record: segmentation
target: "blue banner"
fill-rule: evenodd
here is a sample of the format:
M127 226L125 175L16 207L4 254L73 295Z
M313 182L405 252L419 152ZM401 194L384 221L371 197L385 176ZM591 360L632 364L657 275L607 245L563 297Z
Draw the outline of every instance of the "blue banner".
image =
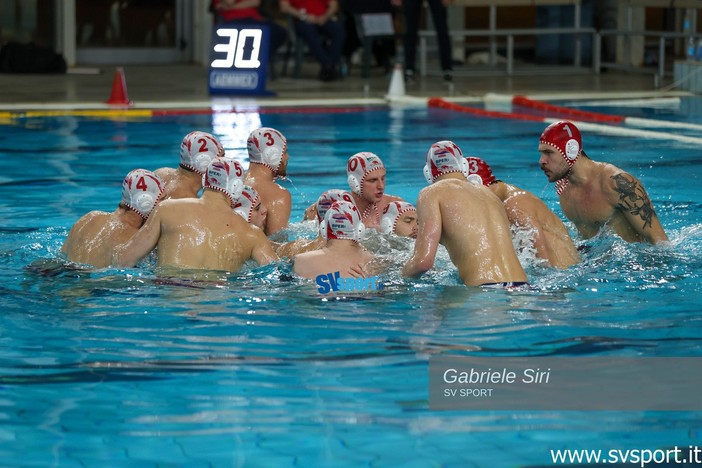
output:
M269 30L267 25L256 25L232 22L225 25L218 25L213 29L212 44L210 51L211 57L208 78L208 85L209 93L213 95L269 95L274 94L265 89L269 50Z

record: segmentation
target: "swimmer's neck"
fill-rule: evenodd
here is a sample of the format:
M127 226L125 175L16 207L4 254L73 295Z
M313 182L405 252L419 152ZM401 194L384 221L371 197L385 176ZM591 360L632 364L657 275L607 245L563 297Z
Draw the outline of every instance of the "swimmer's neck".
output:
M232 203L229 197L226 193L216 190L209 188L205 188L202 195L200 199L209 204L218 204L225 205L231 209Z
M274 181L277 177L274 173L272 169L262 164L254 163L250 163L248 171L246 175L246 179L252 178L261 180Z
M123 208L119 207L116 211L117 216L119 217L122 222L138 230L143 224L145 220L138 213L131 209Z
M593 172L595 171L600 163L597 163L588 158L583 158L581 155L575 163L569 172L567 176L569 183L575 186L581 186L587 183L592 177Z
M352 191L352 198L353 198L357 208L360 213L364 213L368 208L376 204L376 202L371 202L367 200L362 196Z
M177 170L179 174L179 179L187 181L188 188L193 190L197 192L202 188L202 184L203 176L195 171L188 169L179 166Z

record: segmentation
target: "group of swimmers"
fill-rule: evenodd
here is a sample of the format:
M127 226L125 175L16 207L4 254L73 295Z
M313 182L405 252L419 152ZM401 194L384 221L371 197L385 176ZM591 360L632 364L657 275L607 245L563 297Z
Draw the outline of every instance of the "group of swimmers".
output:
M414 238L414 252L401 268L402 276L417 277L433 268L439 243L443 245L466 286L513 287L527 284L528 280L514 246L513 235L518 229L530 232L536 256L552 267L569 268L581 259L565 224L536 195L495 178L489 165L479 157L464 156L460 148L452 141L439 141L431 145L425 157L423 171L429 185L420 191L416 207L396 196L385 194L386 170L381 158L371 152L360 152L350 157L346 165L349 190L331 189L321 194L316 202L305 211L305 219L316 220L319 235L314 239L297 239L287 242L273 242L270 237L288 226L292 203L290 192L275 181L286 176L289 156L286 137L276 129L264 127L252 131L247 140L248 171L237 161L227 157L217 137L203 131L190 132L181 142L179 167L131 171L123 180L122 199L115 212L92 211L79 219L71 229L61 250L69 261L100 267L117 266L133 267L155 249L159 267L192 270L238 271L250 258L261 266L285 258L293 259L293 272L307 279L337 271L343 277L367 277L381 272L388 263L363 247L364 229L375 229L388 236L398 235ZM635 177L610 164L593 161L583 152L581 135L574 123L562 121L549 125L541 135L538 146L540 166L550 182L555 182L562 211L584 239L594 236L606 225L626 241L656 243L668 240L644 188Z

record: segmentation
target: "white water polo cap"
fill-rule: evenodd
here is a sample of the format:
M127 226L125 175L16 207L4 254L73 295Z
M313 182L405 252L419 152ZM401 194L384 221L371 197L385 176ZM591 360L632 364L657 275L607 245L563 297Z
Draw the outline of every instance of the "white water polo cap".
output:
M247 149L250 163L262 164L272 170L276 175L281 164L283 156L287 151L287 140L279 131L268 127L262 127L251 132L247 140Z
M356 205L350 192L339 189L330 189L321 194L316 203L317 220L321 224L325 217L326 213L334 202L339 201L345 201Z
M456 144L451 141L446 140L434 143L430 148L426 156L426 163L424 167L424 176L429 184L435 182L437 178L445 174L455 172L460 172L468 179L468 162L464 159L462 151Z
M361 220L360 214L355 204L345 201L338 201L333 203L326 213L323 221L320 225L320 233L325 240L336 239L346 239L358 242L363 234L365 227Z
M163 193L163 182L157 175L150 171L143 169L136 169L129 172L123 181L122 188L122 197L121 204L133 210L146 220L160 199Z
M580 131L572 122L564 121L559 121L548 126L542 133L538 143L553 147L558 151L568 164L571 170L579 156L582 149L582 139ZM569 180L567 175L556 182L556 190L559 195L564 191L568 184Z
M257 191L252 186L244 185L241 194L235 201L233 207L234 211L241 216L248 222L251 223L254 209L260 201L260 198Z
M236 199L241 196L244 186L244 168L239 162L231 159L223 158L217 158L210 163L206 171L204 181L204 188L207 188L225 193L229 199L232 206L235 204Z
M382 161L376 154L369 152L359 152L349 158L347 165L347 179L351 191L362 196L362 187L363 181L369 173L379 169L386 169Z
M385 234L394 233L398 222L402 215L409 212L416 212L416 208L410 203L403 201L393 201L386 206L383 212L380 224L381 232Z
M224 157L225 153L223 147L217 138L209 133L201 131L193 131L186 135L181 143L180 151L181 159L180 166L187 169L194 171L200 175L204 174L210 162L216 158L220 157Z

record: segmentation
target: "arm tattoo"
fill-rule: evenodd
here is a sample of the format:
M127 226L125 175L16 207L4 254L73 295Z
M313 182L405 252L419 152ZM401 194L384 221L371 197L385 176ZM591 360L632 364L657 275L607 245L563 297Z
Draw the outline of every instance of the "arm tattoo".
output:
M618 207L622 210L630 212L631 214L640 216L644 223L642 228L651 227L653 218L655 213L650 201L643 187L632 177L628 177L620 174L610 177L615 180L616 186L615 191L619 193L619 200Z

